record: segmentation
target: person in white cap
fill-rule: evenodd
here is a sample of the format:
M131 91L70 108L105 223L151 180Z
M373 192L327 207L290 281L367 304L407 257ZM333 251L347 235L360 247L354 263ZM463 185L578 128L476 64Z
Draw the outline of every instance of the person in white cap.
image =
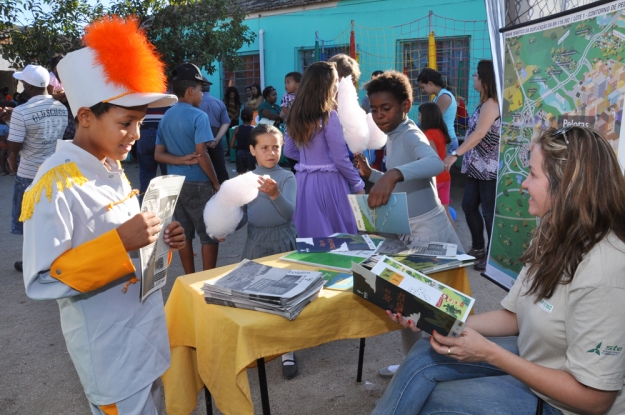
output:
M87 26L83 41L86 47L68 54L57 66L77 126L74 141L58 141L56 152L42 164L32 184L25 193L20 220L24 221L24 281L27 295L36 300L57 299L60 311L61 324L69 354L77 371L93 414L127 414L156 415L160 405L159 378L169 366L170 352L162 296L159 292L140 301L138 249L155 241L161 229L159 217L152 212L140 212L139 204L119 162L125 159L135 141L139 139L139 127L149 106L167 106L176 102L175 96L162 93L166 88L163 66L134 19L125 21L117 17L106 17ZM164 239L173 251L185 246L184 231L178 222L172 222L164 231Z
M17 171L14 188L11 225L11 234L23 235L23 226L19 220L24 192L32 182L41 164L54 153L57 140L61 139L67 125L67 109L47 93L46 89L50 79L48 71L40 65L27 65L22 72L15 72L13 76L23 83L24 91L30 98L26 103L15 108L12 113L7 144L11 153L8 159L9 165L12 171ZM22 262L15 262L15 269L22 272ZM18 152L20 156L19 168L17 158Z

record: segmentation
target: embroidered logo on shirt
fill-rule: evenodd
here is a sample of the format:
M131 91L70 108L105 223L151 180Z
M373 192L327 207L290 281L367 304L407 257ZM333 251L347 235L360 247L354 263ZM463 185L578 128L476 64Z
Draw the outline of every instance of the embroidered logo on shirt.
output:
M613 346L607 346L601 350L602 342L600 342L596 347L592 349L587 351L589 353L594 353L598 355L611 356L616 356L620 355L620 354L623 349L623 347L615 345Z
M601 355L600 350L602 343L601 341L596 347L592 349L587 351L589 353L596 353L597 355Z
M540 299L542 300L538 303L539 307L548 313L551 313L553 310L553 306L544 299Z

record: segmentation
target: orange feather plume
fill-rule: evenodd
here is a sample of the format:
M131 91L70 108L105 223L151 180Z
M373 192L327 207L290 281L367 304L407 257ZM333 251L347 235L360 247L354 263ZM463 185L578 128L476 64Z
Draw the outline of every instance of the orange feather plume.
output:
M125 88L130 92L149 93L161 93L166 91L166 78L164 72L164 64L159 58L154 47L147 39L143 31L139 29L139 24L136 18L129 18L125 20L117 16L103 18L87 26L83 38L85 45L94 50L96 62L103 67L107 82Z

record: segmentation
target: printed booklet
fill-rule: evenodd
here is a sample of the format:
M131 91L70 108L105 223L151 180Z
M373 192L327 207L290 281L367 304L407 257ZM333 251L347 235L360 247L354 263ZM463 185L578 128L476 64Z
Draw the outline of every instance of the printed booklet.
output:
M428 275L430 274L449 270L469 266L474 264L475 258L465 254L461 254L451 258L431 256L415 255L387 255L396 261L413 269ZM362 264L366 267L373 268L378 262L382 255L374 255L367 261Z
M434 256L444 258L455 258L457 253L457 244L429 241L419 241L409 235L393 235L386 238L376 253L390 255L415 255Z
M411 234L409 221L407 199L406 193L392 193L387 204L370 210L368 203L368 195L348 195L349 202L356 221L358 230L363 232L376 233Z
M280 258L281 260L322 268L326 268L346 272L351 272L351 262L362 263L375 254L377 248L384 241L383 237L363 235L367 237L372 242L374 249L347 251L341 251L337 250L330 252L300 252L296 251L288 254ZM337 233L330 236L332 238L343 238L353 236L348 234Z
M353 275L350 273L342 273L334 271L324 270L320 270L325 281L324 288L333 290L346 291L352 291L353 285Z
M357 295L385 310L389 310L395 313L399 312L405 317L412 320L418 328L430 334L435 330L441 334L456 337L460 335L475 300L468 296L388 257L382 256L374 267L370 269L356 263L352 263L353 279L353 292Z
M376 246L372 240L368 235L356 235L342 234L339 236L319 237L311 238L296 238L297 251L301 253L326 252L341 251L339 252L370 250L375 250Z

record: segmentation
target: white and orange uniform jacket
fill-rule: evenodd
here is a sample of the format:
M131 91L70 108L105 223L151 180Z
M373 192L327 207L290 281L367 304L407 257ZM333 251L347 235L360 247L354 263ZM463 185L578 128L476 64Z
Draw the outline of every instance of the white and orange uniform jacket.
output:
M70 142L59 141L56 152L42 164L32 184L25 193L21 220L24 224L23 268L26 293L30 298L38 300L56 299L60 310L61 324L67 347L89 401L96 405L107 405L121 401L155 381L169 367L170 355L162 295L159 291L149 296L144 302L140 301L139 284L129 284L135 281L135 268L116 231L117 227L140 212L138 202L118 162L109 159L110 171L94 156Z

